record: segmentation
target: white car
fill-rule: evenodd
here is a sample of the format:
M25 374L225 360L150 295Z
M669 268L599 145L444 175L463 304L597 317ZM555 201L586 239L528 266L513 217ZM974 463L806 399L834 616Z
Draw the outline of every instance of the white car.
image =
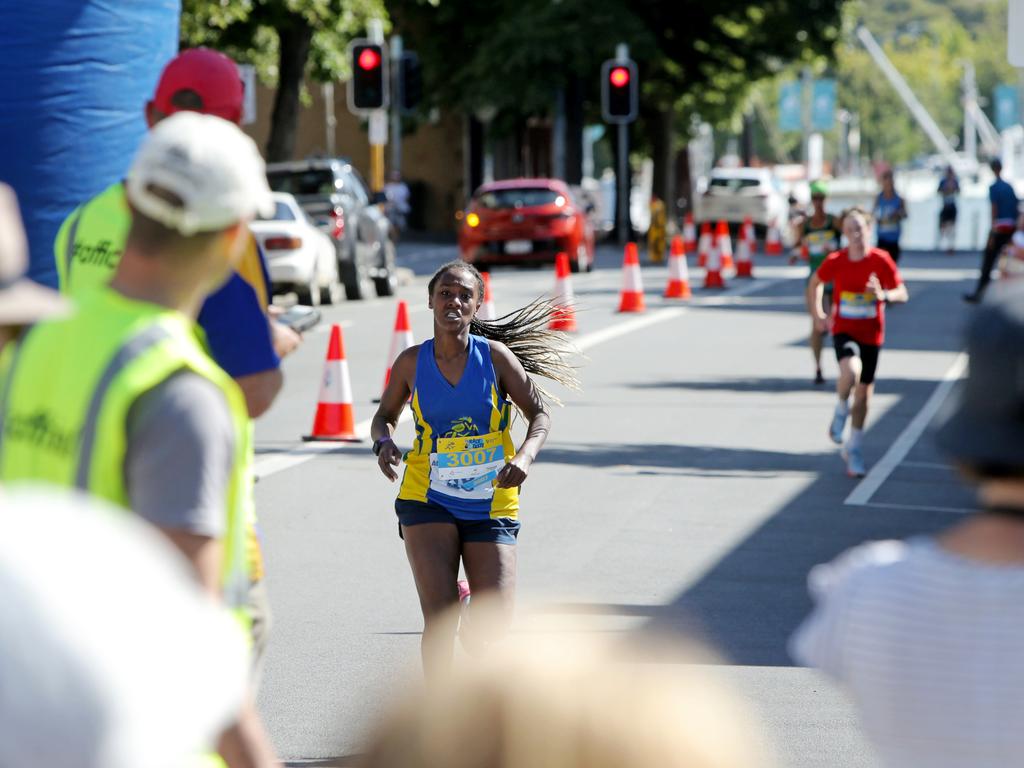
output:
M250 226L266 258L272 289L275 294L294 290L300 303L318 306L322 303L332 304L340 302L344 290L339 278L337 247L334 240L315 226L292 195L285 193L272 193L276 208L272 217L254 220Z
M695 208L695 217L698 223L708 222L713 225L721 220L733 225L739 225L747 217L751 218L760 235L774 222L783 234L788 228L789 207L787 197L769 168L714 168L708 178L706 188L697 197Z

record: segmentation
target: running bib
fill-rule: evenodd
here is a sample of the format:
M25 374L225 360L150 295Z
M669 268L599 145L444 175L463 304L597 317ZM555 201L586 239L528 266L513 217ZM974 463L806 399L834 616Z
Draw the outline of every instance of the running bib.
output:
M494 489L493 482L506 463L501 432L496 432L480 436L445 438L438 438L436 442L437 451L430 454L430 486L434 491L457 498L484 500L493 498Z
M805 238L808 246L808 254L812 257L823 257L835 249L837 244L832 236L830 231L812 231L807 233Z
M846 319L860 320L867 319L874 319L878 317L877 302L874 293L860 293L848 291L842 291L839 296L838 313L839 317Z

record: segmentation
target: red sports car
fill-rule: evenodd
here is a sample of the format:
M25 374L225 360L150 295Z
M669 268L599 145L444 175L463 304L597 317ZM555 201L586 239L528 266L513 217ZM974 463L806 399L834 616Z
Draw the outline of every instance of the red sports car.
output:
M593 228L583 207L576 202L567 185L558 179L514 179L485 184L478 189L461 218L458 235L461 257L467 262L481 266L500 263L553 263L558 252L568 253L572 271L589 271L593 265L595 241Z

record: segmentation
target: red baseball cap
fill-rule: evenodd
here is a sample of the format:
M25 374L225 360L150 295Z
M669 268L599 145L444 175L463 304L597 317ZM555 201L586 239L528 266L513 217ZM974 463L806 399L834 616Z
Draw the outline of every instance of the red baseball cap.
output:
M202 100L202 113L217 116L237 124L241 121L244 91L242 81L236 64L224 54L204 47L184 50L168 63L162 73L152 102L158 110L168 116L183 109L172 104L173 95L184 90L194 91Z

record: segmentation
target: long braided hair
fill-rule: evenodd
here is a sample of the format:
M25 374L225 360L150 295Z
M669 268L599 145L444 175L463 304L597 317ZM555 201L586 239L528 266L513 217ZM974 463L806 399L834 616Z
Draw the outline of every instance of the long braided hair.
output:
M523 307L492 321L485 321L474 317L470 324L469 332L504 344L519 361L527 373L548 379L572 390L580 390L580 384L575 368L566 361L578 352L563 332L549 330L549 324L565 309L545 298L538 298ZM435 285L442 275L450 271L460 270L471 275L477 286L477 295L483 300L485 288L483 277L477 268L468 262L457 260L442 265L428 282L428 294L432 296ZM559 405L559 399L534 382L543 399Z

